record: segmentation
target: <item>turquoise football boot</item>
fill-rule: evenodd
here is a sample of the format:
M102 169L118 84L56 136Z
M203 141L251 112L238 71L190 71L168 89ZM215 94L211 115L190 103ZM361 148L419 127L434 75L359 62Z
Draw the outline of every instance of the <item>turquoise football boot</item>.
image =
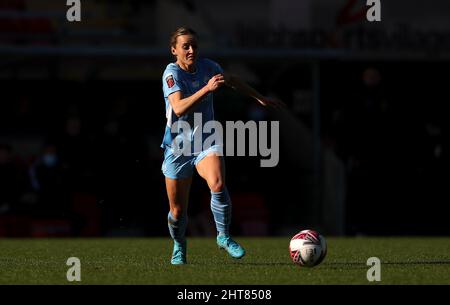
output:
M171 264L176 265L180 265L185 264L187 263L186 256L187 252L187 248L186 241L185 241L182 243L181 243L174 241L174 245L173 252L171 260Z
M220 249L224 249L228 252L230 256L236 259L238 259L242 258L245 254L245 250L236 242L228 235L221 235L217 236L217 243Z

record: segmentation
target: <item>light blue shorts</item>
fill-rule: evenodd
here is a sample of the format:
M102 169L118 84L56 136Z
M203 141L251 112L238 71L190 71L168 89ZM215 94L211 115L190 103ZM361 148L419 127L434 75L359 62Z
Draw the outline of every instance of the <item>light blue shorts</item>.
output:
M165 148L164 155L164 160L162 164L161 170L165 177L172 179L183 179L191 177L193 174L195 166L209 154L212 153L218 153L223 156L223 145L214 145L207 149L203 151L196 155L189 156L181 155L174 155L172 148Z

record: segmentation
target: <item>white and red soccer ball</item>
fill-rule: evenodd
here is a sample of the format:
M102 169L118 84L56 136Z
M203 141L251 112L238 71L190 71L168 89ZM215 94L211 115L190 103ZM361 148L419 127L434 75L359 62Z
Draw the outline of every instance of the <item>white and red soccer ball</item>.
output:
M313 230L303 230L295 235L290 242L289 249L291 257L294 263L300 265L300 266L311 267L315 266L321 263L325 257L327 252L327 246L325 238L317 232Z

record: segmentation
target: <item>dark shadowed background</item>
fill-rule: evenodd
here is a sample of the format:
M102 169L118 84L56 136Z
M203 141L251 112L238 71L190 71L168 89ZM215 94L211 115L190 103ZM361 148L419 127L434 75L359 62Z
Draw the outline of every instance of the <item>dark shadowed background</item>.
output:
M381 22L366 21L366 0L253 0L249 1L139 0L99 0L81 1L81 22L68 22L66 1L46 0L0 0L0 237L101 236L168 236L166 220L168 205L161 167L163 151L159 148L165 127L165 114L161 77L166 65L172 60L168 47L169 34L180 25L190 26L199 33L201 54L220 63L225 71L236 74L264 94L281 98L288 106L286 110L270 112L228 88L221 89L215 96L216 118L221 121L280 121L280 154L278 167L260 168L260 157L227 157L227 185L233 201L233 231L235 235L254 236L293 234L303 228L314 228L328 235L449 235L450 231L446 210L449 203L448 182L448 130L446 104L450 102L448 75L450 64L450 2L443 0L429 2L418 0L381 1ZM209 205L209 189L196 174L190 199L188 235L209 236L214 234L214 224Z

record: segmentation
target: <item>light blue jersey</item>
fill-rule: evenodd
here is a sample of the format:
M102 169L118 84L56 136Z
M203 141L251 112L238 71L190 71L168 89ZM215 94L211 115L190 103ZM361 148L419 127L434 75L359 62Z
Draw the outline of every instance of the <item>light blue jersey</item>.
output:
M179 117L176 116L170 104L168 97L171 94L178 91L182 91L182 98L189 97L205 86L214 75L224 72L218 63L208 59L199 58L195 64L195 73L190 73L183 70L175 63L170 63L165 70L162 78L167 120L163 141L161 147L166 149L169 148L173 149L174 139L178 136L186 136L193 143L195 137L197 137L203 130L202 126L198 126L198 120L194 121L194 113L198 115L201 114L201 124L204 125L206 122L214 120L213 99L213 93L210 93L203 97L202 101L196 104L192 110L188 113ZM182 134L172 132L171 126L178 121L186 121L190 126L191 132ZM194 146L192 143L192 153L198 154L202 151L194 151ZM203 140L209 135L201 135Z

